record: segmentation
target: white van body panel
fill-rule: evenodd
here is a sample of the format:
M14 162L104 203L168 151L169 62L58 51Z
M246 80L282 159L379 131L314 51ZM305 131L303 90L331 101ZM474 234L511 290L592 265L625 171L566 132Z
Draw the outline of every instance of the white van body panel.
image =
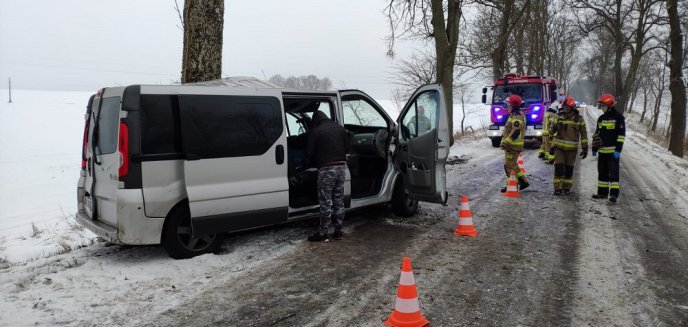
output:
M187 198L183 177L184 171L184 160L166 160L160 161L142 162L142 178L143 196L145 204L145 216L152 217L165 218L172 208L181 201Z

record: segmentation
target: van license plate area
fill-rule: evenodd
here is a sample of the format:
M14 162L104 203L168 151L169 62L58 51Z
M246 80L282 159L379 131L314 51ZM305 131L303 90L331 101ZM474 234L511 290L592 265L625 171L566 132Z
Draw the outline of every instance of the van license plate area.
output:
M92 201L90 197L84 197L84 208L87 214L91 219L92 217Z

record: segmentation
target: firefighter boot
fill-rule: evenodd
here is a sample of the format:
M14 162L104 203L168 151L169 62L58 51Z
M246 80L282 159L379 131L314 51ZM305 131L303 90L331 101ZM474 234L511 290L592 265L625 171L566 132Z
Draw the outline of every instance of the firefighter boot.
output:
M544 152L540 152L538 156L538 158L543 159L545 158L545 154Z
M562 195L562 190L560 189L558 189L554 191L553 195L557 196Z
M617 202L617 197L613 196L610 196L609 199L610 202L615 203Z
M564 189L562 192L563 195L570 195L571 193L572 192L568 189Z
M531 185L523 178L519 178L518 180L519 190L523 190L529 187Z
M608 197L607 195L603 194L593 194L592 197L594 199L604 199Z

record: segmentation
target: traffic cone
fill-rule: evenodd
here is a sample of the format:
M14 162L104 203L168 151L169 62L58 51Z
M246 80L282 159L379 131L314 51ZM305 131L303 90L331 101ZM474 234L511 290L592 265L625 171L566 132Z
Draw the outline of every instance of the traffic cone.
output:
M516 179L515 172L512 171L509 178L506 191L504 194L505 197L519 198L520 197L520 193L519 193Z
M421 314L417 294L414 276L412 270L410 258L406 257L403 260L398 288L397 296L394 309L389 318L383 324L387 326L402 327L420 327L427 326L431 323Z
M468 202L467 196L463 195L462 198L461 205L459 213L459 220L458 225L454 232L455 235L468 236L475 237L478 233L473 224L472 215L469 207Z
M523 158L522 153L519 153L518 159L517 163L520 169L520 170L524 175L526 171L525 171Z

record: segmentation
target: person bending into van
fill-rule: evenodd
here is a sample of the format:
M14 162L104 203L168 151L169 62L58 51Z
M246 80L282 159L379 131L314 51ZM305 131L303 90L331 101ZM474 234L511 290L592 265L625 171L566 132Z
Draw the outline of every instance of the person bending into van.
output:
M317 191L320 208L320 218L318 230L308 237L308 241L317 242L329 242L328 232L330 221L334 226L333 238L339 240L343 238L342 225L345 213L344 200L344 186L347 166L346 161L349 150L348 137L345 128L328 118L323 112L318 110L313 115L307 143L306 155L311 165L318 168Z

